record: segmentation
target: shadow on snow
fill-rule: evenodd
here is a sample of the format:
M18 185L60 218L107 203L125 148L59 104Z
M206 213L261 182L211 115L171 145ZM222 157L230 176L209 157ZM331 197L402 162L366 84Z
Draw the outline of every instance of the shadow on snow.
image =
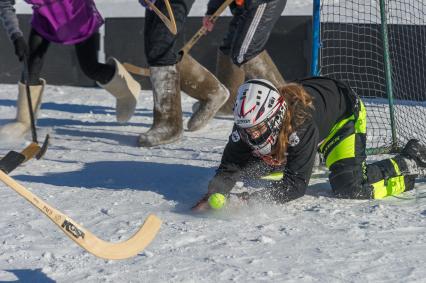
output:
M50 110L70 113L77 114L88 114L90 113L98 115L105 115L109 114L111 115L115 115L115 105L110 106L88 105L81 104L61 103L50 102L46 102L41 105L41 111L46 110ZM135 112L134 116L147 117L153 117L152 109L147 109L142 105L138 105ZM0 106L6 106L10 107L12 106L16 106L16 100L0 99ZM183 115L188 117L192 115L192 112L183 111Z
M47 277L47 275L41 271L43 270L39 268L37 269L24 269L8 270L4 270L11 273L15 275L18 279L17 281L6 281L9 282L13 282L44 283L50 283L57 282Z
M118 190L126 189L155 192L161 195L166 199L175 201L181 206L188 206L194 204L207 190L208 183L215 173L215 168L208 168L179 164L169 164L135 161L102 161L98 162L88 163L79 171L55 173L47 173L43 176L38 176L18 175L14 177L18 180L28 182L42 183L62 187L64 186L82 188L100 188ZM311 185L307 190L306 195L333 197L330 187L327 182Z
M88 163L79 171L56 173L48 173L43 176L28 176L18 175L14 177L18 180L28 182L44 183L56 186L82 187L87 189L94 188L100 188L117 190L124 189L128 189L144 191L152 191L164 196L165 199L175 201L181 204L191 205L207 191L207 183L214 174L214 168L207 168L178 164L168 164L134 161L102 161L98 162Z

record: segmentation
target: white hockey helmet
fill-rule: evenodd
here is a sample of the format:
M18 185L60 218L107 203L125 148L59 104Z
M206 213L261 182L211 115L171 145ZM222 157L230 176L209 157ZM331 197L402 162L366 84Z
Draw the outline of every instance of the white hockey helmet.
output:
M261 155L267 155L271 153L272 147L276 142L281 128L285 112L287 107L283 97L272 83L263 79L254 79L247 81L239 87L234 108L234 120L241 138L257 153Z

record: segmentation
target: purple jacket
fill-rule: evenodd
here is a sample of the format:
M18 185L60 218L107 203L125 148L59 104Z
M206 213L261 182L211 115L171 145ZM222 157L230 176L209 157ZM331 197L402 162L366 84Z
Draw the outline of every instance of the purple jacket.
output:
M52 42L71 45L81 42L88 38L97 31L104 21L102 17L96 8L93 0L24 0L33 6L33 15L31 23L32 27L44 38Z

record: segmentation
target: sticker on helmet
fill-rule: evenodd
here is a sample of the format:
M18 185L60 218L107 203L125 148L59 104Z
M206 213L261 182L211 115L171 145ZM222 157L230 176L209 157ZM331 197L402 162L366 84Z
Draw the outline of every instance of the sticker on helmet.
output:
M235 143L240 141L240 136L238 131L236 130L232 132L231 137L232 141L235 142Z
M294 147L299 144L300 140L300 139L297 134L297 132L293 132L289 137L289 145L292 147Z

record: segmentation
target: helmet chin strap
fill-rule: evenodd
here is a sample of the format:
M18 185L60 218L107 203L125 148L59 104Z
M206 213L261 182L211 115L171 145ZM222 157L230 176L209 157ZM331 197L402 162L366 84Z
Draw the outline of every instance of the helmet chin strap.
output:
M258 150L254 150L253 153L256 156L260 158L267 164L271 166L281 166L283 163L275 159L271 156L272 149L272 145L270 144L268 144L268 145Z
M272 147L270 143L269 143L264 146L264 147L256 149L254 151L255 154L261 156L270 155L272 151Z
M268 139L263 143L258 145L253 145L255 144L251 143L246 132L243 133L243 139L245 139L253 150L253 154L260 157L263 156L270 155L272 151L273 147L276 143L278 139L279 130L277 130L277 126L278 128L281 126L282 122L282 116L277 116L279 117L275 117L273 121L268 121L268 127L270 128L271 132L271 133Z

